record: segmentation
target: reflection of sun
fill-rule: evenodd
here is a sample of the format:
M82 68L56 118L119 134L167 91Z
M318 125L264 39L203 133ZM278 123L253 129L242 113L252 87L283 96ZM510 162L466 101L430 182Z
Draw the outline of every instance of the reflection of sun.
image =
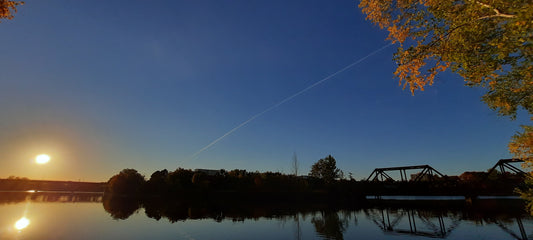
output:
M49 155L45 154L41 154L37 156L36 155L35 162L38 164L45 164L49 162L51 158L50 157Z
M30 224L30 220L25 217L23 217L17 221L14 226L17 230L21 230L25 228Z

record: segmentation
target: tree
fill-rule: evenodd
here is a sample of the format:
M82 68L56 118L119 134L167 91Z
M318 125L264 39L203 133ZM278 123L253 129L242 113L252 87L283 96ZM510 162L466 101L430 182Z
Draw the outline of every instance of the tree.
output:
M166 169L159 171L155 171L150 177L146 184L146 189L147 193L154 194L161 194L166 193L168 189L167 178L169 174L168 170Z
M319 178L323 179L326 183L330 183L334 181L334 179L339 177L340 173L340 171L336 166L336 160L330 155L327 156L327 157L319 160L319 161L312 165L311 170L309 174L310 176Z
M533 126L523 126L524 132L522 133L518 133L514 135L511 142L509 146L510 151L518 158L525 160L526 167L533 168L533 148L530 146L533 146Z
M17 6L22 5L25 3L22 1L2 0L0 0L0 19L13 19L14 17L14 13L18 12L17 11Z
M134 169L124 169L120 172L109 179L105 192L107 193L124 195L133 196L139 195L144 184L145 184L145 180L144 176L139 173Z
M533 170L533 126L523 126L525 132L516 134L513 138L509 146L510 151L518 158L525 160L525 167ZM533 172L532 170L528 176L527 176L525 181L526 185L526 189L520 191L522 198L528 200L527 208L533 215Z
M359 6L371 21L389 32L388 39L400 45L394 57L398 65L395 74L404 88L408 86L413 94L417 90L424 90L425 85L431 85L437 73L450 69L463 77L467 86L480 86L489 89L481 99L500 114L515 117L519 107L526 109L531 115L533 111L533 8L531 0L468 0L450 1L428 0L362 0Z

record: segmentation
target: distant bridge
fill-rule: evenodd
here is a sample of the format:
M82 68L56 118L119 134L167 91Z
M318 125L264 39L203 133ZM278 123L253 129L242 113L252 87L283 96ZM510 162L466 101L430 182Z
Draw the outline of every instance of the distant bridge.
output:
M525 175L526 173L520 169L510 164L511 163L523 163L524 161L520 159L500 159L489 171L488 169L488 174L489 174L497 168L499 168L501 173L505 173L507 168L507 170L516 174L523 174Z
M424 179L432 180L435 176L444 177L444 175L432 167L428 165L415 165L413 166L392 167L384 168L376 168L370 175L367 179L367 181L396 181L386 172L399 171L400 175L400 181L407 181L418 182ZM487 173L489 174L497 169L502 173L510 172L515 174L522 175L526 175L526 172L515 166L511 165L511 163L521 163L525 161L518 159L500 159ZM422 170L414 175L414 179L410 179L407 175L407 170L416 170L421 169Z
M385 168L376 168L370 175L367 179L367 181L394 181L394 179L389 175L385 172L394 171L400 171L401 181L409 181L406 170L411 170L422 169L421 172L417 173L415 178L411 181L417 182L421 180L425 177L432 179L436 175L441 177L445 176L432 167L428 165L416 165L414 166L393 167Z

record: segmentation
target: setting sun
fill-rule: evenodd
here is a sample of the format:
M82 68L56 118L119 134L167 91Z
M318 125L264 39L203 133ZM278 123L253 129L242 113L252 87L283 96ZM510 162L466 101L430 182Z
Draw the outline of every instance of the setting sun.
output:
M36 155L35 162L38 164L45 164L49 162L51 158L50 157L49 155L45 154L41 154L37 156Z
M17 221L14 226L16 229L21 230L25 228L30 224L30 220L25 217L23 217Z

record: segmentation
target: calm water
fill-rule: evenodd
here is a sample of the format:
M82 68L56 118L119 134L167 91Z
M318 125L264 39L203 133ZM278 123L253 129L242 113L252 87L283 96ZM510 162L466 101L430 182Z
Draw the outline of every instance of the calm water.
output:
M523 204L520 200L506 199L484 199L469 205L463 200L389 200L371 201L356 206L340 208L324 205L303 206L276 206L272 205L250 206L239 204L232 206L200 205L193 206L176 202L166 203L155 201L142 207L135 203L120 201L104 201L100 194L12 193L0 192L0 239L257 239L427 239L434 238L457 239L516 239L533 238L533 218L522 211ZM25 228L23 221L18 224L19 230L14 225L24 216L29 222Z

